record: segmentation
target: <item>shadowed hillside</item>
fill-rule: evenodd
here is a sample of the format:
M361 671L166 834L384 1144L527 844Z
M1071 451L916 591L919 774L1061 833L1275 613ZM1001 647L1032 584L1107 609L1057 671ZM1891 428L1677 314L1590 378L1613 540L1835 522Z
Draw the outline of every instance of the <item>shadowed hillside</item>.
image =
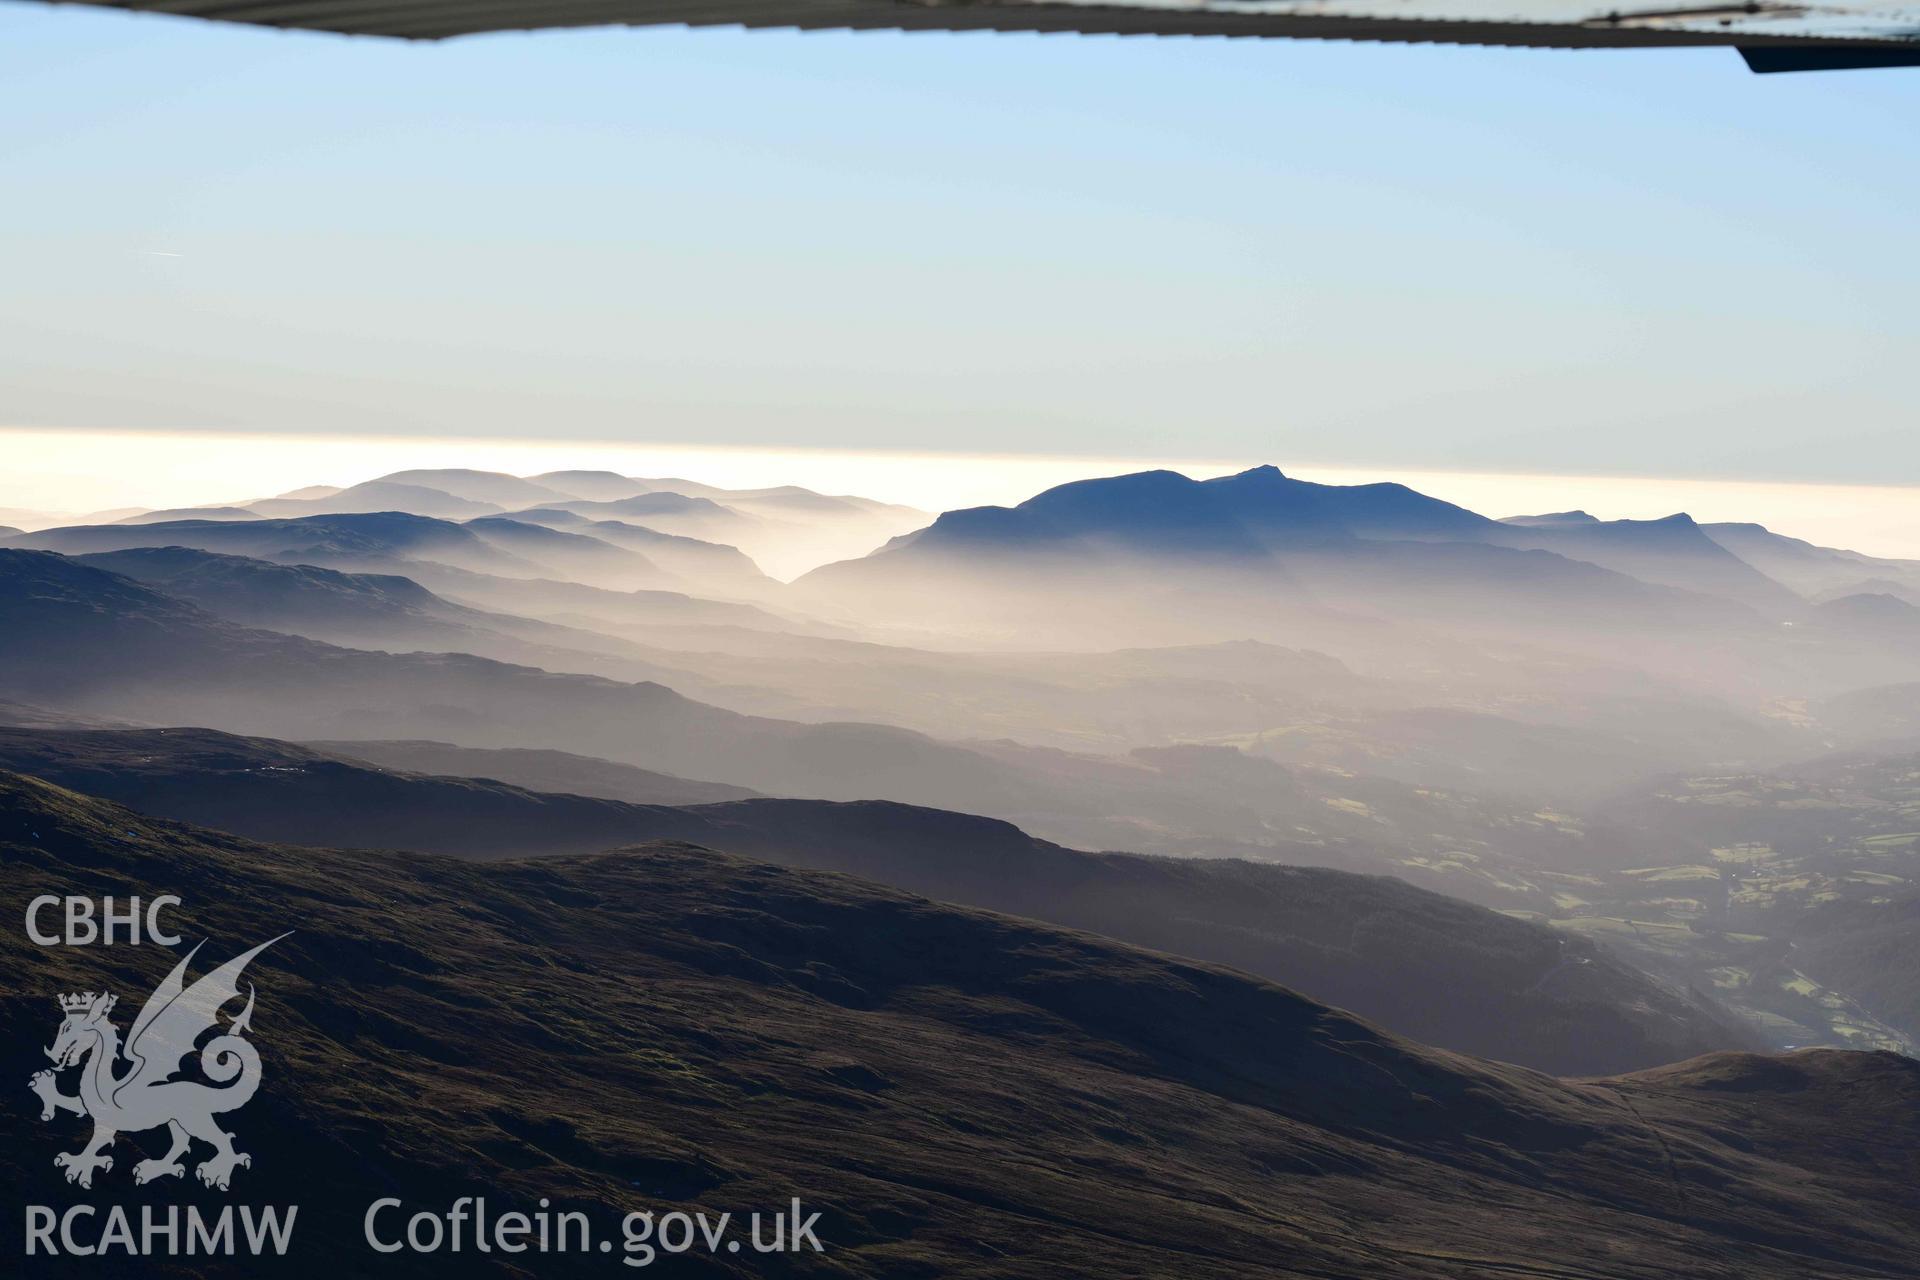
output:
M123 732L54 732L0 729L0 766L150 812L280 843L405 848L477 858L591 852L641 840L674 839L802 867L847 872L943 900L1028 916L1246 969L1433 1044L1561 1073L1591 1074L1656 1065L1716 1049L1761 1046L1708 999L1656 984L1592 943L1384 878L1228 860L1178 860L1066 850L992 819L893 804L760 800L675 809L535 792L480 779L379 772L288 744L188 729Z
M11 613L11 625L0 634L0 694L86 712L109 709L150 722L190 721L285 737L435 737L473 745L578 749L658 771L738 783L759 789L845 797L880 794L918 801L1007 799L1037 801L1045 790L1008 767L911 732L866 725L807 725L735 714L682 697L664 686L561 674L458 654L391 654L350 649L231 624L128 579L49 554L0 549L0 601Z
M758 794L744 787L684 779L601 759L557 751L520 748L477 749L423 740L349 740L303 744L325 754L401 772L494 779L533 791L570 793L649 805L697 804L753 798Z
M366 1205L385 1194L437 1209L482 1188L498 1204L547 1198L601 1220L633 1208L747 1212L806 1201L828 1252L807 1268L852 1276L1049 1273L1460 1277L1508 1273L1714 1280L1912 1275L1920 1215L1907 1190L1920 1173L1920 1066L1888 1054L1722 1055L1639 1077L1572 1083L1424 1049L1287 991L1231 972L1010 919L945 907L842 877L782 870L677 844L510 865L264 846L145 818L11 775L0 780L0 899L46 892L181 894L180 924L221 956L295 928L251 967L265 1084L229 1122L253 1166L236 1172L240 1198L301 1208L285 1274L511 1274L496 1255L371 1256L360 1241ZM25 1078L58 1016L57 992L110 989L137 1000L176 958L160 948L41 949L9 930L0 939L11 988L0 1004L1 1066ZM56 1206L87 1198L51 1166L75 1135L24 1105L0 1109L0 1156L7 1184ZM608 1258L540 1257L541 1275L607 1274ZM260 1274L259 1262L193 1259L191 1275ZM719 1258L713 1273L760 1274L760 1259ZM130 1204L146 1197L114 1169L111 1195ZM0 1246L18 1257L17 1219L9 1217ZM143 1260L141 1275L188 1273Z

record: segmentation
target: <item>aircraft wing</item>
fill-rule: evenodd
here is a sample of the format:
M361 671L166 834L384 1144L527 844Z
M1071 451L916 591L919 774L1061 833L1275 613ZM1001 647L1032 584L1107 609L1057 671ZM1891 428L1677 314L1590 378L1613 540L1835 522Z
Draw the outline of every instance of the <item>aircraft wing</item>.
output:
M1737 46L1755 71L1920 65L1920 3L1756 0L1726 5L1611 6L1596 0L76 0L109 7L283 27L417 39L434 39L488 31L605 25L731 26L805 29L960 30L1285 38L1577 48Z

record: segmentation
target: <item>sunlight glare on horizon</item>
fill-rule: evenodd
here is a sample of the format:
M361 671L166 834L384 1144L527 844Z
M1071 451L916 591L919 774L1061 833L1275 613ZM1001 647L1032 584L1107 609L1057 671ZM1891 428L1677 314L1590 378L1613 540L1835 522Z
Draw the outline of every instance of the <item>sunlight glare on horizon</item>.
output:
M460 467L524 475L564 469L605 469L633 476L682 478L731 489L793 484L827 493L851 494L938 511L970 506L1014 504L1050 486L1078 479L1163 467L1203 478L1270 462L1295 477L1338 485L1395 481L1493 517L1583 508L1601 519L1652 519L1684 511L1703 522L1750 521L1814 542L1884 556L1920 558L1920 487L1823 484L1703 478L1510 474L1294 463L1284 456L1232 459L1019 455L739 447L668 443L109 431L1 429L0 507L80 516L104 510L245 503L311 484L346 486L405 468Z

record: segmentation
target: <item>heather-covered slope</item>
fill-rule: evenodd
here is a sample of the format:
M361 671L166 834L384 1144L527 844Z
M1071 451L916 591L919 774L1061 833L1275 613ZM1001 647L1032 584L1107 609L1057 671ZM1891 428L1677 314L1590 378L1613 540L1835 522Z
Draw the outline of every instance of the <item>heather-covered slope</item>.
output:
M674 844L510 865L264 846L166 823L11 775L0 779L0 899L59 892L181 895L177 923L218 958L295 928L248 971L259 992L251 1028L265 1064L261 1094L226 1120L254 1162L237 1173L236 1199L301 1207L293 1250L272 1269L291 1276L527 1274L498 1255L373 1256L362 1242L365 1208L380 1195L442 1210L459 1195L583 1208L605 1233L631 1208L750 1212L804 1198L827 1250L803 1270L845 1276L1094 1274L1353 1278L1529 1275L1704 1280L1915 1275L1920 1239L1920 1065L1886 1054L1721 1055L1642 1076L1573 1083L1429 1050L1248 976L999 916L944 907L845 877L788 871ZM24 1081L58 1018L57 993L105 989L138 1000L177 958L160 948L43 949L1 933L0 1066ZM74 1144L74 1124L43 1125L31 1104L0 1109L0 1181L38 1203L99 1199L62 1181L50 1155ZM257 1261L196 1258L188 1265L136 1260L139 1275L259 1275ZM607 1274L612 1258L538 1256L538 1275ZM124 1203L179 1194L171 1183L136 1191L116 1168L108 1195ZM710 1274L764 1274L763 1259L719 1256ZM0 1248L20 1257L19 1218L8 1215Z

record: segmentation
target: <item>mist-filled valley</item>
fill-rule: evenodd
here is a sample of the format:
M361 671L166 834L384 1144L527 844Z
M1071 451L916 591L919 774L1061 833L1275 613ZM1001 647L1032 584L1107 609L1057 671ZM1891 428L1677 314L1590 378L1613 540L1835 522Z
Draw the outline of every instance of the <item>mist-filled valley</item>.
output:
M754 991L793 1045L814 1001L852 1047L825 1095L728 1030L765 1091L853 1111L958 1089L915 1053L1012 1054L1031 1088L1062 1089L1096 1059L1212 1135L1200 1148L1126 1118L1036 1139L1045 1160L1089 1161L1131 1198L1164 1174L1137 1144L1181 1162L1221 1205L1363 1175L1389 1146L1407 1166L1375 1185L1382 1215L1412 1214L1454 1170L1569 1203L1570 1222L1647 1214L1663 1224L1637 1255L1596 1262L1594 1237L1488 1225L1484 1256L1432 1224L1408 1229L1460 1266L1380 1270L1374 1227L1298 1217L1286 1229L1325 1234L1316 1275L1461 1274L1520 1249L1556 1276L1896 1275L1920 1229L1911 1201L1890 1207L1885 1170L1906 1168L1920 1026L1920 567L1741 524L1466 510L1398 485L1321 486L1264 467L1204 481L1165 470L1075 481L1011 506L929 513L872 498L587 472L412 471L209 506L112 513L71 524L17 510L0 536L0 785L16 853L45 862L57 828L77 866L217 879L226 862L309 902L315 870L418 914L438 966L464 963L416 889L541 901L525 938L608 975L657 962ZM867 1207L841 1223L850 1274L890 1274L888 1246L923 1232L925 1275L960 1267L970 1210L922 1185L919 1209ZM1620 1193L1567 1150L1662 1143L1661 1190ZM594 912L671 939L659 959L613 958L578 932ZM1885 1124L1887 1145L1841 1155L1883 1173L1819 1164L1811 1132ZM464 1039L460 996L429 983L408 996L433 1037ZM1007 1112L970 1098L977 1169L1005 1161ZM1071 1185L1027 1191L1093 1237L1112 1230ZM1753 1226L1795 1195L1808 1197L1802 1234ZM583 1197L611 1168L555 1149ZM367 1054L309 1003L302 1034ZM1190 1273L1268 1274L1227 1248ZM1072 953L1073 995L1027 962ZM409 1157L443 1170L459 1162L419 1137ZM317 1123L342 1105L317 1093L292 1104ZM1871 1184L1872 1237L1845 1201ZM750 1148L717 1145L709 1159L748 1168ZM599 1061L601 1027L566 1050ZM303 983L333 962L298 951ZM699 1030L669 1017L687 1060Z
M0 667L0 1280L1853 1280L1920 1280L1920 434L1913 430L1920 2L1820 0L1684 8L1393 0L706 0L685 8L646 0L0 0Z

